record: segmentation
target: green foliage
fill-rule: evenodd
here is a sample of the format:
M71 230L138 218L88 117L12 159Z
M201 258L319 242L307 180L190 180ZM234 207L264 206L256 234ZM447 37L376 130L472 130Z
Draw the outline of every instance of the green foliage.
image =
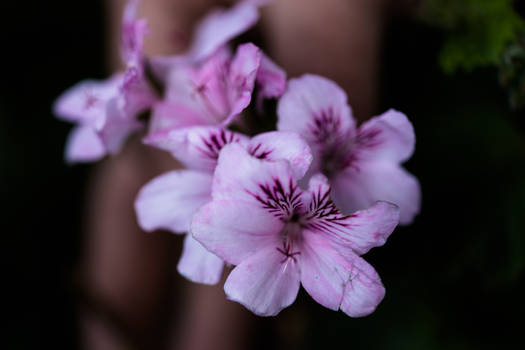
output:
M508 46L503 55L499 68L499 75L501 84L507 88L509 92L509 98L511 107L516 109L525 107L525 34L519 41Z
M471 72L474 68L499 64L503 54L509 44L517 41L525 30L525 23L513 9L511 0L424 0L424 16L427 21L445 29L449 34L446 39L439 58L440 63L445 73L453 73L459 69Z

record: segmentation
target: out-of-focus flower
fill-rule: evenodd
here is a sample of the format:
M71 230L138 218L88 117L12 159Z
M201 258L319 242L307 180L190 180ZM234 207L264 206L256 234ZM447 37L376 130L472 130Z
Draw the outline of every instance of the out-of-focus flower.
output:
M131 0L126 7L123 20L122 33L121 55L126 67L125 73L117 73L107 80L101 81L86 80L77 84L62 94L55 103L54 112L57 117L78 124L69 136L66 148L66 160L70 162L88 162L97 160L108 154L114 153L118 151L128 136L144 125L135 118L140 112L150 107L157 98L151 90L144 76L143 38L148 32L146 22L140 19L136 20L136 10L139 0Z
M384 202L379 202L367 210L357 212L349 216L342 215L329 198L330 189L323 175L311 177L309 190L301 190L296 183L289 162L281 161L265 162L253 156L240 145L232 144L222 148L213 182L212 201L201 208L194 218L191 228L193 236L208 249L233 265L237 265L226 281L225 290L229 299L239 302L255 313L264 316L275 315L294 301L301 283L314 299L325 307L335 310L341 309L350 316L363 316L372 312L383 298L384 288L375 270L359 256L373 247L382 245L398 223L399 215L397 206Z
M227 126L250 103L256 77L261 59L261 52L255 45L248 43L239 46L235 55L224 47L218 50L201 65L183 64L176 65L170 72L168 79L165 99L156 105L154 109L150 126L150 133L169 131L178 128L196 125L212 125Z
M378 200L383 200L394 203L400 207L400 223L409 224L420 209L420 188L418 180L399 165L410 158L414 150L415 137L412 125L405 115L394 110L390 110L385 113L366 122L357 129L345 92L333 82L325 78L312 75L305 75L300 78L289 80L288 89L278 102L278 130L296 131L307 140L314 154L314 162L309 174L321 172L328 178L332 187L332 198L338 207L346 214L368 207Z

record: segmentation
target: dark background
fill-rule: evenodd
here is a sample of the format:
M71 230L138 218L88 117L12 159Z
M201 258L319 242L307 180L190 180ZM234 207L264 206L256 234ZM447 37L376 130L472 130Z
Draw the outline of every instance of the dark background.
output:
M525 346L522 338L525 310L525 127L525 112L509 110L506 93L498 86L496 69L484 69L447 76L441 73L436 60L444 33L413 20L397 19L389 26L383 58L381 110L393 107L406 113L414 124L417 137L416 154L405 166L420 179L423 191L422 212L411 227L397 229L384 247L372 250L365 258L377 268L387 289L387 295L375 313L363 319L352 319L319 306L301 292L298 302L272 321L284 347L309 349L343 347L359 349L492 349L498 346ZM8 335L0 341L0 347L8 349L73 349L79 346L75 283L75 269L81 258L81 214L91 165L66 166L63 160L64 141L71 126L52 118L51 103L62 91L84 78L105 78L103 9L100 1L61 1L2 2L0 112L0 194L7 277L3 285Z

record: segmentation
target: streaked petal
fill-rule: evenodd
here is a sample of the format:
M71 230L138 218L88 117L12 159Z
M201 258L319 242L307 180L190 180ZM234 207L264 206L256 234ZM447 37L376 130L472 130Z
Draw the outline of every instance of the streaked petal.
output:
M300 262L301 278L301 282L306 291L310 294L315 301L328 308L334 310L338 310L343 296L344 287L350 276L351 264L341 256L339 252L335 250L325 238L315 233L305 231L303 236L304 240L301 245L301 254L298 258Z
M350 214L358 210L368 208L375 202L379 200L383 201L387 201L397 205L400 209L400 224L410 224L420 211L421 191L418 180L399 165L386 162L360 162L357 168L351 168L339 174L332 179L332 197L337 206L346 214Z
M413 154L415 143L415 135L413 127L411 123L403 113L393 110L389 110L381 115L373 118L366 122L359 128L356 140L358 153L360 158L368 160L379 160L397 163L403 162L409 158Z
M310 148L304 139L295 132L274 131L260 134L252 138L248 145L248 152L253 156L260 159L272 161L277 160L285 160L290 163L292 172L295 179L300 179L304 176L312 161L313 157Z
M192 217L199 208L211 199L211 188L212 176L206 173L188 170L178 170L169 172L155 178L145 185L140 191L135 202L135 207L139 224L145 231L152 231L158 229L166 229L176 233L189 232L190 225Z
M326 152L333 152L344 147L355 134L355 123L345 92L336 84L332 81L322 77L313 75L303 75L302 77L290 80L286 91L279 101L277 109L278 119L277 130L286 131L295 131L307 140L314 153L314 158L323 156Z
M358 211L351 215L341 222L345 229L339 231L337 235L330 236L331 240L336 246L346 256L353 251L360 255L364 254L374 247L382 246L398 224L399 222L399 210L397 206L387 202L377 202L368 209Z
M94 129L89 126L76 126L70 133L66 142L65 155L66 161L70 163L81 162L91 162L99 160L106 155L106 150L100 138Z
M246 151L244 147L236 143L232 143L225 146L220 153L217 167L215 171L212 194L214 199L238 200L242 200L256 204L260 203L256 197L258 195L263 195L264 191L261 187L272 187L277 186L284 196L298 191L297 186L292 176L290 165L285 160L269 162L260 160L252 156Z
M260 251L246 259L233 270L226 281L224 288L228 299L235 301L243 305L254 313L260 316L273 316L277 314L284 308L292 304L296 298L300 284L300 276L297 264L292 259L286 263L282 264L282 254L277 251L272 245Z
M348 259L352 266L351 275L349 280L345 287L344 293L340 309L351 317L360 317L368 315L374 311L385 295L385 289L375 269L364 260L356 255Z
M213 172L216 166L219 153L226 144L237 142L244 143L249 142L246 136L218 127L198 127L193 127L176 129L165 133L158 133L147 138L145 142L170 152L176 158L188 168L205 171L211 173Z
M233 201L215 200L202 207L194 217L191 226L191 231L195 239L202 243L207 249L213 252L226 261L232 264L238 264L255 252L269 245L276 244L279 232L284 225L281 221L261 208L248 202L240 201Z
M177 270L181 275L194 282L212 285L217 284L221 278L224 264L223 260L218 257L214 254L210 252L197 241L189 234L185 237L182 255L177 266Z

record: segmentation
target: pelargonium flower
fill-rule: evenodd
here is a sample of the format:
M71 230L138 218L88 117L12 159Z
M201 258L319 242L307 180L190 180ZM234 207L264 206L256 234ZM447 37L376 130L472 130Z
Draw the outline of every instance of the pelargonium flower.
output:
M418 180L404 169L400 164L410 158L414 151L415 137L412 125L405 115L395 110L390 110L379 116L372 118L357 128L345 92L333 82L323 77L312 75L305 75L289 81L287 90L278 102L278 130L295 131L302 135L312 148L315 159L309 174L321 172L328 178L332 188L331 197L339 208L346 214L368 207L378 200L383 200L394 203L400 207L400 223L409 224L420 209L420 188Z
M228 42L254 25L259 18L259 7L269 2L264 0L244 0L228 9L220 8L214 9L197 24L194 36L189 48L184 54L166 57L156 57L151 60L151 67L166 87L165 99L155 106L150 128L150 132L164 131L194 125L228 125L250 102L255 82L258 87L257 105L261 106L262 100L266 98L277 98L284 93L286 86L286 72L251 43L240 45L235 56L231 54Z
M201 65L183 64L176 65L169 73L166 95L164 101L156 105L154 109L150 127L151 132L165 131L177 128L198 125L217 125L225 127L250 103L256 77L261 59L261 52L255 45L248 43L239 46L235 55L224 47L218 50Z
M193 236L207 248L230 264L237 265L230 274L224 287L228 298L242 304L259 316L275 315L294 301L301 284L318 303L333 310L340 309L351 316L363 316L372 312L384 296L384 288L375 270L359 256L373 247L382 245L398 223L400 213L395 205L380 201L368 209L349 215L342 215L329 198L330 189L323 175L312 176L308 190L301 190L297 184L289 162L283 161L266 162L253 156L239 144L229 144L221 151L213 182L212 201L202 207L194 217L191 228Z
M126 7L123 20L121 53L123 60L127 67L125 73L118 73L104 81L85 80L77 84L62 94L54 104L54 113L60 118L77 124L69 136L66 148L66 159L71 162L81 162L98 160L107 154L117 152L129 134L141 128L143 124L136 120L136 115L143 110L150 107L156 98L145 80L143 69L143 37L147 32L147 27L145 21L136 19L136 9L138 5L138 0L131 0Z
M140 190L135 205L139 224L146 232L164 228L175 233L185 233L189 231L192 216L200 207L211 200L211 186L219 152L225 145L235 143L245 148L255 157L269 161L284 159L290 162L295 170L295 176L302 177L307 170L312 159L310 150L305 141L293 132L271 132L259 135L250 140L246 136L218 127L192 127L190 128L173 130L158 142L151 140L156 146L169 151L189 169L177 170L166 173L152 180ZM216 284L220 279L223 267L223 261L194 240L191 235L187 235L184 242L183 252L177 268L182 275L193 281L208 284Z

